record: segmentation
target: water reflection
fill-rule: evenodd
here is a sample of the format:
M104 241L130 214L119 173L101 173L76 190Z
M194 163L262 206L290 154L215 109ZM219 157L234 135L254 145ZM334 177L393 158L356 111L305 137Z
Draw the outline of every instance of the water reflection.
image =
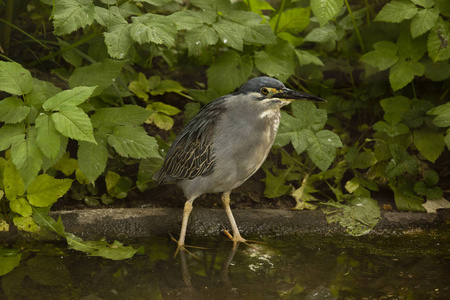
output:
M136 241L140 245L145 244L146 254L122 261L113 261L96 257L89 257L81 253L67 250L63 244L27 244L15 245L21 256L19 265L10 272L0 277L1 284L0 299L365 299L450 299L448 279L450 254L449 239L444 236L415 236L354 238L348 237L327 237L310 235L299 238L276 238L267 240L265 244L255 245L257 250L241 244L235 252L225 237L189 240L193 244L209 248L192 250L199 260L181 251L176 258L172 257L177 245L168 238L161 238L150 241Z

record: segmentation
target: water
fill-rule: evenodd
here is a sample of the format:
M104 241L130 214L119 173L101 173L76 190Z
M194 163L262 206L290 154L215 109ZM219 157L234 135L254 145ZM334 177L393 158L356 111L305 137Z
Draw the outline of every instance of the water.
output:
M115 261L93 257L69 249L63 244L24 243L15 245L21 255L20 265L1 278L0 299L200 299L450 299L450 245L448 235L437 231L412 232L401 235L361 237L309 235L266 239L264 244L253 244L257 250L241 244L236 251L232 251L232 244L224 237L195 239L187 238L188 243L204 246L210 249L190 249L199 259L183 252L173 259L176 244L168 238L134 241L134 245L145 245L145 253L123 261Z

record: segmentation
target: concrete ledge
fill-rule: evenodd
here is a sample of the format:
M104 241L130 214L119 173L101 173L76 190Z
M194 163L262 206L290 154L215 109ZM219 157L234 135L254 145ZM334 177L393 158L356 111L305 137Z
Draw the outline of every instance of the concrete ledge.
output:
M61 215L66 231L86 239L97 239L103 237L114 239L125 240L155 236L166 236L170 233L177 236L180 229L182 214L182 209L168 208L126 208L122 209L93 209L51 212L51 216L56 218ZM328 224L324 215L321 211L303 211L256 209L241 210L235 209L233 213L242 234L246 236L275 236L310 233L327 234L344 234L344 229L336 224ZM376 234L418 229L429 229L438 228L450 223L450 210L440 210L439 213L414 213L382 212L382 218L375 228L371 233ZM188 228L188 235L201 236L212 236L221 234L224 228L231 229L223 209L195 208L192 212ZM17 239L18 231L13 229L8 233L0 233L0 240Z

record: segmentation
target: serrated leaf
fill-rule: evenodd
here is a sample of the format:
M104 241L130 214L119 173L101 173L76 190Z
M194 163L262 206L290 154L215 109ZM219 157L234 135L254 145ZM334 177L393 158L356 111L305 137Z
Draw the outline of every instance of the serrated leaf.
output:
M41 174L31 183L27 190L27 198L30 203L34 206L39 207L46 207L51 205L55 202L67 192L71 186L73 180L69 179L56 179L51 176L47 174Z
M13 97L4 98L4 99L0 101L0 122L4 122L10 124L14 124L23 121L28 115L30 111L30 107L25 105L23 101L17 97L13 96Z
M23 231L27 232L34 233L38 232L40 228L39 227L33 220L33 218L29 216L30 217L15 217L13 220L14 225L16 226L19 231Z
M435 8L430 8L432 9L420 9L414 17L411 22L411 26L410 28L412 37L415 38L423 34L431 29L435 25L437 20L438 20L439 14L439 10Z
M16 213L17 213L23 217L27 217L31 216L32 212L32 208L26 199L21 197L22 198L17 198L15 199L10 201L9 205L12 211Z
M127 61L120 61L107 59L102 62L96 63L85 67L77 68L72 74L69 79L69 87L73 89L76 87L96 87L94 91L90 96L93 97L101 94L103 90L112 85L120 74L123 66Z
M387 133L390 137L395 137L400 135L409 133L409 127L402 123L400 123L393 125L387 123L383 121L378 121L380 122L375 123L373 127L374 129L378 131Z
M325 26L317 28L315 28L308 33L304 40L306 42L311 42L324 43L332 41L338 40L337 30L335 25L328 23Z
M300 128L305 129L311 129L315 131L321 130L325 125L327 119L327 115L326 110L322 109L317 109L315 105L311 102L305 101L294 101L291 105L292 111L296 119L301 122Z
M227 46L237 50L242 51L244 42L243 40L245 33L245 27L241 25L224 19L220 19L220 20L212 25L213 29L218 33L220 41Z
M427 51L426 44L426 37L424 36L413 39L408 31L404 30L400 34L397 41L398 48L398 52L401 57L405 59L410 59L414 61L419 61Z
M384 118L390 125L396 125L402 121L403 117L410 109L411 104L411 100L403 96L396 96L394 97L386 98L380 101L380 105L381 105L385 113Z
M157 126L159 128L167 131L172 129L172 128L174 124L174 120L169 116L163 113L155 112L153 114L149 116L145 123L148 124L153 124Z
M314 14L318 19L321 26L324 26L328 21L337 16L344 4L344 0L311 0L311 8Z
M69 90L65 90L60 92L47 100L43 104L43 108L47 111L56 111L60 110L64 106L77 106L82 103L86 101L92 94L96 88L95 86L93 87L84 86L80 86Z
M86 142L79 142L79 146L77 154L78 161L78 165L83 174L88 178L90 182L94 184L95 180L102 174L106 167L108 157L108 153L106 137L96 134L95 136L97 144Z
M359 60L365 63L377 67L381 71L385 70L393 65L398 61L398 57L396 54L398 49L397 45L391 42L385 41L381 41L373 44L375 50L367 53L362 56Z
M388 178L393 178L398 177L404 174L404 173L408 173L413 175L417 173L418 167L416 159L408 154L405 149L394 149L398 147L394 147L391 151L393 157L386 167L385 173Z
M181 112L179 109L173 106L160 102L154 102L152 105L155 110L157 111L168 115L171 116L175 115Z
M214 45L218 42L219 38L218 34L212 27L208 26L200 26L202 27L195 28L186 32L185 38L186 44L188 48L189 56L193 55L197 55L201 53L201 50L205 47L209 45Z
M95 14L95 8L92 0L60 0L56 2L54 8L53 23L55 28L54 33L58 35L68 34L78 29L78 28L82 28L93 23Z
M276 16L272 17L269 23L274 33L277 34L284 32L298 33L302 31L309 25L310 21L310 8L297 7L297 8L290 9L280 12Z
M58 93L62 91L61 88L57 87L53 84L51 82L39 80L37 79L33 79L33 88L29 94L24 99L27 104L39 110L44 102L51 97Z
M236 10L231 14L227 16L227 18L243 26L244 33L243 38L244 41L253 44L273 44L276 42L276 38L269 24L263 23L263 18L257 14L248 11Z
M255 52L255 65L261 72L273 77L275 77L284 82L295 72L294 49L292 45L287 42L279 39L277 45L267 45L263 51Z
M428 129L423 129L419 130L414 130L414 143L421 154L428 160L434 163L444 150L445 147L444 136L442 133L432 131Z
M240 56L236 51L229 50L217 58L211 65L207 71L208 83L208 87L214 89L221 95L229 93L246 81L250 75L253 68L253 63L251 57L247 55Z
M421 76L425 73L425 68L423 64L419 62L409 61L405 61L404 59L400 59L396 64L391 67L389 75L389 79L391 86L394 91L398 90L404 87L414 79L414 76Z
M124 59L128 52L132 44L132 40L130 34L130 24L126 23L117 24L110 27L108 32L104 32L105 43L107 47L108 53L111 57L119 59Z
M450 2L446 0L434 0L435 4L435 7L439 9L440 14L446 16L446 17L450 17Z
M408 211L425 212L425 210L422 206L423 202L423 198L418 196L413 193L413 185L409 182L400 180L396 186L392 181L389 185L394 193L394 198L396 206L399 211Z
M20 124L13 124L15 125L7 124L6 124L0 127L0 151L3 151L7 149L14 143L19 142L24 139L25 135L25 127L23 123L18 123Z
M144 108L136 105L125 105L121 107L113 107L98 109L96 111L91 118L92 124L95 128L108 127L114 127L120 125L132 125L130 126L141 125L146 120L151 113Z
M8 62L0 61L0 91L4 91L11 94L16 95L21 95L29 93L33 87L33 82L32 77L30 72L24 68L20 64L13 62Z
M429 187L423 182L417 182L414 186L414 191L419 195L426 197L427 199L436 200L442 198L443 193L440 187Z
M52 160L56 158L59 152L60 148L61 140L61 134L57 131L53 122L49 115L42 113L37 117L35 122L37 131L36 142L39 147L44 155Z
M56 164L53 165L53 168L58 171L61 171L64 175L69 176L73 174L76 170L78 167L78 163L76 159L70 157L70 153L69 152L65 152Z
M140 44L148 43L163 44L169 47L174 46L174 39L177 32L175 23L169 18L164 16L148 13L141 16L132 18L133 22L130 27L130 35L132 39Z
M290 170L286 170L277 175L273 175L271 171L267 169L263 169L266 175L265 182L265 187L264 196L270 198L280 197L281 196L287 193L291 188L290 186L286 184L286 176L288 171Z
M448 60L450 57L450 48L449 44L450 38L450 21L443 21L442 19L438 19L437 24L433 27L428 36L427 47L429 56L435 62Z
M325 66L324 65L320 58L313 54L307 51L302 50L298 49L295 49L295 53L298 59L300 65L302 66L310 64L321 66Z
M29 127L27 135L25 140L13 144L11 150L11 155L12 161L17 168L23 180L25 188L35 179L41 168L43 160L42 157L42 153L37 145L36 140L36 131L35 127Z
M217 0L213 1L207 0L190 0L190 3L199 8L206 11L211 10L209 11L219 12L223 14L224 13L228 12L231 8L231 2L228 0Z
M152 5L157 6L161 6L167 4L171 2L173 2L173 0L133 0L136 2L145 2Z
M96 143L93 134L93 130L91 122L88 116L81 108L70 106L66 106L61 108L58 112L53 113L51 116L57 130L62 134L67 137L81 141L91 142Z
M196 28L201 27L204 23L211 24L215 22L216 14L210 11L201 11L185 10L183 11L179 11L172 14L168 17L175 23L178 30L192 30Z
M399 23L406 19L410 19L414 17L417 13L418 9L415 5L408 0L402 0L398 1L392 1L386 4L378 14L375 19L375 21L389 22L394 23Z
M180 94L184 92L186 90L179 82L171 80L162 80L155 86L150 87L150 94L154 96L158 95L162 95L166 93L170 93L171 92Z
M138 158L142 158L159 157L157 141L154 138L147 135L145 131L141 127L123 126L117 126L114 130L112 134L108 136L108 144L112 146L116 151L120 155L125 157Z
M21 177L19 172L16 167L11 160L7 160L3 172L3 184L6 197L10 201L17 198L18 196L22 196L25 192L25 188Z
M314 137L309 140L309 146L307 150L308 155L317 167L324 171L328 169L333 161L336 155L336 148L342 147L342 143L339 137L334 133L328 130L323 130L316 133Z

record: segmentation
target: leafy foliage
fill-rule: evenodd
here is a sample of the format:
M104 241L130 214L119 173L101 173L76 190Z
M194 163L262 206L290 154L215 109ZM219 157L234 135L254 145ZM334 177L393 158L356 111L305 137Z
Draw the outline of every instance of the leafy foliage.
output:
M320 96L329 102L318 107L310 103L296 102L283 112L279 131L270 160L264 164L266 197L277 197L290 193L297 203L296 209L316 208L318 199L331 199L326 210L329 220L339 222L353 235L363 234L376 224L380 214L372 195L380 190L392 190L398 210L423 211L424 199L438 199L448 188L445 180L450 144L450 107L446 100L449 91L450 59L450 9L447 1L391 0L384 4L342 0L281 1L276 7L265 1L194 0L185 5L168 0L121 1L65 0L61 1L33 1L34 15L42 24L53 25L53 42L34 41L41 47L32 58L11 52L0 63L0 155L0 190L3 214L24 230L38 230L35 220L37 207L48 208L64 195L91 205L107 204L126 197L135 186L141 191L153 187L152 176L162 163L162 155L177 132L181 113L188 120L205 104L220 96L231 92L252 77L261 73L280 79L290 87ZM51 64L53 80L29 71L45 64ZM123 170L139 164L139 170L130 175ZM152 135L141 127L144 122ZM187 99L196 101L181 105ZM44 32L40 26L35 32Z

